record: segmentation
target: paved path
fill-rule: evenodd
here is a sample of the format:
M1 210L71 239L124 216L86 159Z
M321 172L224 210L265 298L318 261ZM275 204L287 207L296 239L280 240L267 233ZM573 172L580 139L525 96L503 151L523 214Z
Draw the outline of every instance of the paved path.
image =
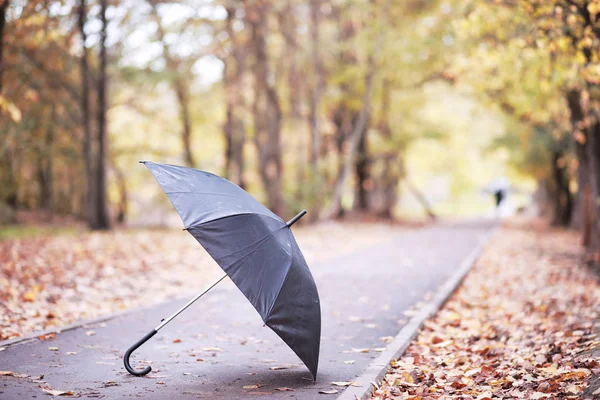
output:
M313 383L309 372L274 333L263 326L259 316L231 282L224 282L161 331L134 354L132 364L140 369L144 360L150 360L154 371L142 379L125 373L121 358L125 349L158 324L161 318L170 314L185 302L177 301L129 314L92 327L84 327L62 333L52 341L34 341L11 346L0 354L0 369L43 378L36 383L33 378L0 377L0 399L24 399L47 396L39 387L46 384L57 390L73 391L82 397L102 398L187 399L236 399L240 398L291 399L336 398L318 391L331 389L331 381L350 381L357 377L378 354L375 349L385 347L384 337L395 336L407 320L406 311L430 296L453 272L490 230L492 222L480 222L442 224L416 230L399 232L373 247L311 266L320 293L323 325L320 361L317 382ZM286 386L294 391L279 391ZM257 388L242 388L256 384ZM356 349L370 349L363 353ZM48 348L59 347L56 352Z

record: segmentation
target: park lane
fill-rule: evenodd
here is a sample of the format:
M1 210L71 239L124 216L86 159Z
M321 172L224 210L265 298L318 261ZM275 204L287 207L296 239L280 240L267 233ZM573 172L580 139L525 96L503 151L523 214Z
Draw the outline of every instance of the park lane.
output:
M0 399L15 399L44 395L40 387L46 383L53 389L73 392L84 397L124 398L128 397L194 399L279 398L308 399L329 397L318 392L335 388L330 382L353 381L407 321L414 307L431 296L490 232L494 222L481 220L468 222L439 224L419 229L399 231L384 241L366 249L311 265L321 298L323 330L317 383L313 383L308 371L286 345L269 329L263 326L259 316L239 291L229 282L211 292L136 352L132 364L139 369L145 360L151 362L154 371L145 378L134 377L124 371L121 356L128 346L186 301L170 302L144 310L139 310L95 326L88 326L65 332L52 341L33 341L12 346L0 353L0 369L28 375L34 378L0 377ZM33 381L42 374L44 383ZM85 333L94 330L94 336Z

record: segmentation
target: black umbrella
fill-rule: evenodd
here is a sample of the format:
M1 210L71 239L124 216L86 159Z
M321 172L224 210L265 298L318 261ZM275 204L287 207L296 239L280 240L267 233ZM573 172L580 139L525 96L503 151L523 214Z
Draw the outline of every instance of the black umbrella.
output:
M151 371L151 366L141 370L134 370L129 363L130 354L157 333L164 326L228 275L256 309L264 321L301 359L316 379L320 344L321 319L318 292L311 273L289 227L305 214L304 210L286 223L241 188L225 179L204 171L178 166L143 161L165 192L183 221L185 228L206 250L226 273L223 277L193 299L127 350L124 356L124 366L133 375L144 375Z

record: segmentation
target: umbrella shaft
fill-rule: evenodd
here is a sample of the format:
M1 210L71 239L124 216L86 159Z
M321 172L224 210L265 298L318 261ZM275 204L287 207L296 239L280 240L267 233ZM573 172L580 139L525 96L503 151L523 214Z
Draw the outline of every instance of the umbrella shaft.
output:
M159 331L162 328L181 313L214 287L224 279L228 276L225 274L202 292L200 293L187 303L183 306L171 316L161 321L161 324L155 328L155 331Z
M303 210L290 220L285 224L289 227L290 227L296 222L303 216L308 212L304 209Z

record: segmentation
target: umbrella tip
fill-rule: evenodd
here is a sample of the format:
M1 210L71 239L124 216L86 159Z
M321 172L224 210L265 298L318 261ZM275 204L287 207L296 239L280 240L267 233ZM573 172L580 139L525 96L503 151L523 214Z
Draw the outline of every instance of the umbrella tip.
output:
M143 160L141 160L138 162L144 164L148 161Z

